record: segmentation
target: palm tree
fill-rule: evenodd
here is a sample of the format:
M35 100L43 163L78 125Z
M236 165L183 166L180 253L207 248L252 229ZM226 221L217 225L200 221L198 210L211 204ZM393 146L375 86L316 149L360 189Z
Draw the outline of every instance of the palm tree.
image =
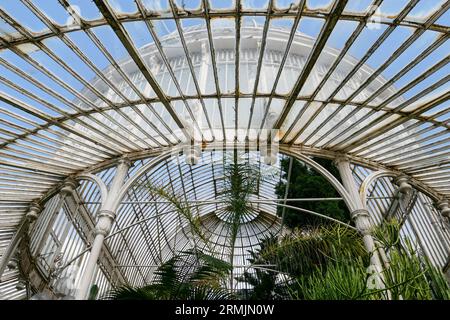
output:
M250 197L252 194L256 194L258 185L261 179L261 176L259 170L248 163L249 162L238 163L236 150L235 149L233 162L228 164L225 168L224 172L225 182L225 186L222 192L217 195L223 198L225 204L224 211L228 213L230 218L227 222L230 230L228 239L230 248L229 259L231 266L233 266L234 255L236 239L245 215L250 214L254 211L250 203ZM233 281L234 279L233 269L232 268L230 279L230 288L234 287Z
M228 239L230 248L229 253L229 264L233 266L235 243L244 217L254 211L250 203L250 196L257 192L258 185L262 178L258 168L251 165L247 160L239 164L237 152L235 149L233 159L226 164L224 168L224 187L222 191L217 194L217 198L224 202L223 211L227 213L228 219L226 223L229 229ZM192 206L181 196L169 190L166 187L149 184L145 186L151 193L164 199L173 205L179 215L187 224L192 237L195 248L201 247L200 244L212 254L214 254L214 249L209 240L209 236L201 226L200 217L195 215L192 210ZM233 267L230 272L229 283L230 288L233 288Z

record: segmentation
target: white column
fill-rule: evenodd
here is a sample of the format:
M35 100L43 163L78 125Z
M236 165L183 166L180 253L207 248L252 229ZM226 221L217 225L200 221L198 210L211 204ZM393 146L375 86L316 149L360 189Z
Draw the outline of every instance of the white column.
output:
M399 185L397 191L404 195L405 195L412 191L412 187L409 183L409 177L405 175L399 175L395 180L395 184Z
M76 295L76 300L82 300L87 298L97 263L103 244L105 238L109 233L116 215L117 206L115 208L114 201L124 183L130 164L129 159L121 159L118 163L116 170L115 176L112 182L109 190L107 194L106 199L102 199L102 205L99 211L97 224L95 230L95 237L90 252L87 264L82 277L80 287Z
M350 163L348 159L344 157L340 157L335 160L335 164L339 171L343 185L350 195L352 200L351 216L355 223L356 227L363 237L364 246L371 255L371 264L377 267L377 269L381 271L381 265L380 261L373 238L370 233L371 231L371 224L369 214L362 201L359 195L358 189L356 184L350 167Z
M450 214L449 201L445 199L441 199L437 204L438 207L441 212L442 216L446 217L446 218L450 219Z
M0 281L1 283L1 278L6 267L10 261L14 256L18 246L23 236L29 229L29 228L37 218L39 214L42 210L42 207L36 203L32 203L30 206L25 218L20 225L18 229L12 238L10 243L6 249L0 261Z

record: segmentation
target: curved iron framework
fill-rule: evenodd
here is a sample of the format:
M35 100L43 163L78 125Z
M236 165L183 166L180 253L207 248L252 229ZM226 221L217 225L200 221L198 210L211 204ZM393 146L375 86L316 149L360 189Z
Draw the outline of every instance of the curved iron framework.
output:
M235 1L222 6L210 0L174 1L126 0L120 6L114 1L96 0L78 8L71 0L42 1L16 0L0 5L0 253L2 264L15 247L10 242L28 232L24 222L36 204L45 208L41 214L63 210L76 226L65 231L78 239L76 252L88 251L96 221L100 202L107 198L117 159L125 156L133 162L136 180L147 174L146 159L154 156L160 164L163 156L185 139L194 138L192 131L199 132L203 152L226 145L238 148L259 145L250 135L251 128L276 129L281 151L314 166L309 157L316 156L333 159L344 156L351 162L355 179L361 186L361 198L376 223L391 206L396 188L390 178L405 175L419 194L405 229L422 243L424 251L439 265L448 268L448 225L435 206L448 215L450 170L449 43L449 1L403 0L393 6L384 0L362 1L330 0L327 5L318 5L312 0ZM96 276L105 284L136 282L144 272L138 268L133 276L125 269L132 256L122 261L123 268L113 268L117 254L112 237L106 241L107 253L100 262L102 273ZM78 208L70 214L77 199L68 200L58 194L69 177L89 181L89 189L96 183L101 190L84 195L91 199L84 212ZM17 271L7 271L3 276L0 288L7 299L22 297L24 290L14 291L19 276ZM129 195L135 181L132 177L125 185L113 206L125 210L135 210L133 201L146 201ZM323 171L352 211L361 209L353 194ZM34 227L45 233L48 227L40 217ZM232 71L225 83L222 78L224 62ZM296 70L290 83L279 85L291 70ZM45 244L30 243L34 251ZM113 225L113 233L126 225ZM181 56L182 67L174 63ZM228 50L226 63L221 57ZM271 82L264 78L273 73ZM167 84L162 81L162 74L167 77ZM193 200L202 198L192 193Z

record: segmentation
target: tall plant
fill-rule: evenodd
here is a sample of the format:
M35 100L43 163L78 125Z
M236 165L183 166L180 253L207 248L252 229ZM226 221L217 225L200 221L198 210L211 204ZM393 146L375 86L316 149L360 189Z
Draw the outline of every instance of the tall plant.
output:
M387 253L389 261L388 267L383 270L384 279L386 283L386 287L390 288L390 292L392 299L450 299L450 287L441 271L432 265L431 261L422 253L419 246L415 244L408 238L402 238L400 231L401 225L395 218L384 222L381 226L374 229L373 234L384 251Z
M229 249L229 264L233 266L234 255L236 240L243 220L246 215L251 214L254 210L250 202L250 196L257 193L258 185L263 178L258 168L252 165L248 161L238 162L238 154L235 150L232 159L226 159L224 169L224 186L221 192L217 193L217 198L224 202L223 210L228 218L226 222L229 229L228 241ZM180 195L168 189L167 187L149 184L145 187L153 194L167 201L173 206L180 217L187 224L196 248L201 243L211 253L215 252L213 246L209 240L209 236L201 226L200 217L192 211L193 206ZM232 267L230 279L230 287L233 288L233 281L234 277Z
M224 211L228 213L229 218L227 222L230 231L228 239L230 248L229 259L231 265L233 265L235 246L240 227L245 216L252 213L253 209L250 202L250 196L256 193L261 176L258 170L247 162L239 163L237 157L237 153L235 150L233 162L227 164L224 169L224 181L225 185L222 192L218 194L219 198L223 199L224 203ZM233 288L233 270L231 270L230 287Z

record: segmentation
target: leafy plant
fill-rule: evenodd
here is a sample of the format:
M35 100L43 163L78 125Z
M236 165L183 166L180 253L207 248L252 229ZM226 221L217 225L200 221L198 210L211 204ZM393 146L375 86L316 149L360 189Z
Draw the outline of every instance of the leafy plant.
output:
M140 287L134 287L126 286L111 290L103 299L124 300L215 300L228 299L232 298L231 294L225 289L223 289L223 282L231 270L231 266L226 262L206 254L198 250L191 250L182 252L161 265L155 272L155 277L152 283L146 286Z
M423 255L417 245L411 242L410 238L402 238L400 234L401 224L393 218L384 222L381 226L374 228L373 233L376 240L381 244L382 248L387 254L389 258L389 266L383 270L383 276L385 284L389 291L391 299L401 299L405 300L412 299L449 299L450 295L450 287L441 271L434 267L427 257Z
M328 272L327 276L336 278L336 265L349 266L346 261L342 261L342 256L348 256L348 260L364 260L366 253L360 235L353 229L344 227L339 224L325 226L317 227L308 231L297 229L288 235L281 237L271 236L262 240L259 249L251 253L250 265L265 267L264 268L256 267L254 271L245 273L238 281L246 282L252 289L248 295L251 299L278 299L282 298L305 299L316 297L331 298L332 292L327 293L328 283L324 281L324 273ZM307 286L315 281L317 285L315 289ZM325 291L320 294L319 289Z
M297 277L293 285L289 286L290 299L315 300L350 300L357 299L362 293L366 291L366 284L364 280L366 278L366 274L363 261L361 257L354 257L344 254L340 259L329 262L325 268L322 266L315 266L308 275Z
M96 284L95 284L91 286L88 296L88 300L96 300L97 296L98 296L99 288Z
M231 218L228 222L229 222L231 232L230 243L233 247L235 242L237 234L243 218L245 214L249 214L254 210L249 201L251 194L256 194L259 178L260 178L259 171L248 163L231 163L226 166L224 172L224 180L225 186L222 192L217 195L224 200L225 206L225 211L228 212Z
M272 236L263 239L260 243L260 248L255 251L250 251L251 258L248 260L254 271L253 272L245 271L242 276L236 278L238 282L244 282L251 286L250 292L245 295L245 298L251 300L275 300L282 299L287 297L287 290L286 286L279 278L279 273L275 270L270 270L270 261L266 260L262 255L263 252L277 241L276 237ZM266 265L269 268L264 268ZM263 267L259 267L260 264Z
M440 271L433 267L430 261L426 259L425 263L428 271L425 275L426 276L430 286L431 292L433 299L440 300L450 300L450 287L448 282L444 275Z
M305 231L301 229L295 229L289 234L280 238L276 241L272 241L270 246L266 246L260 253L260 258L276 266L275 268L280 272L294 276L304 275L314 271L317 266L325 266L330 259L336 259L337 256L347 253L355 258L360 257L365 257L366 252L360 236L356 230L345 227L339 224L332 224L334 225L321 226Z
M236 150L235 152L233 161L225 166L224 171L224 190L218 194L218 198L224 200L224 211L228 214L229 218L227 222L230 231L228 236L230 249L229 258L230 264L233 266L236 239L241 225L245 216L252 213L254 211L249 200L251 195L257 193L258 184L261 178L259 171L247 162L238 163ZM232 269L230 280L230 287L234 288L233 281L234 278Z
M352 229L337 225L329 225L316 228L307 232L297 230L290 235L261 242L261 249L252 254L251 263L271 265L270 279L282 279L276 275L284 274L285 284L278 282L277 286L285 285L289 298L294 299L360 300L375 299L448 299L450 295L450 288L443 274L428 261L408 239L400 237L400 225L394 221L389 221L380 227L374 228L375 237L387 254L389 261L378 273L370 273L370 254L365 251L360 235ZM257 272L252 275L245 275L243 280L254 288L250 295L271 298L270 293L273 289L274 282L261 286L268 274ZM370 286L371 282L379 286ZM261 293L262 288L267 291Z
M254 211L249 200L251 195L257 193L258 184L262 178L258 169L251 165L248 161L238 162L236 151L234 157L224 168L224 187L222 191L217 194L217 198L223 201L224 205L223 210L228 216L226 223L229 229L229 234L228 238L229 244L229 263L233 266L235 244L239 231L241 225L246 215L250 214ZM146 186L151 193L164 199L174 206L179 215L187 224L196 248L199 248L200 243L212 253L214 252L212 245L209 241L209 237L201 226L200 217L194 214L191 206L188 201L183 200L182 196L175 193L162 186L156 186L150 184ZM231 270L230 283L230 287L233 288L233 270Z

